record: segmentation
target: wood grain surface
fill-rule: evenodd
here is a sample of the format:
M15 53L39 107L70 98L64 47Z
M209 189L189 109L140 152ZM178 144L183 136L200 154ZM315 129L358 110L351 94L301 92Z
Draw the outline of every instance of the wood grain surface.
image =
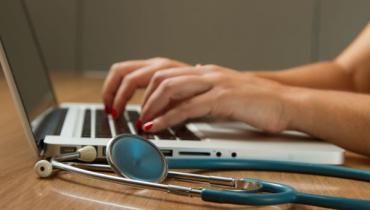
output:
M198 198L179 196L151 190L140 190L121 185L97 180L70 173L60 172L51 179L39 179L33 171L35 161L32 157L32 151L26 141L15 106L4 78L0 75L0 197L0 209L256 209L256 207L249 207L233 205L217 204L202 201ZM274 172L236 171L197 171L197 173L236 177L251 177L284 183L293 186L301 191L318 194L344 196L354 198L370 199L370 183L310 175ZM59 102L100 102L102 79L86 78L79 74L52 74L52 79ZM370 169L370 159L347 152L345 166L366 169ZM286 205L262 207L257 209L319 209L308 206L288 204ZM141 90L132 99L131 103L140 103ZM180 182L172 180L165 181L172 184L181 184Z

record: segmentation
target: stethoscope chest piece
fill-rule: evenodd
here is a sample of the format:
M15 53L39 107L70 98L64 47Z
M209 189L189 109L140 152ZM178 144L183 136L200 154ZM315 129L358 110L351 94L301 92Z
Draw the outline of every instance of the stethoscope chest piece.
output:
M107 160L110 165L115 172L125 177L137 180L153 182L162 182L167 176L168 171L168 167L167 162L163 155L160 151L153 143L138 136L125 134L117 136L110 141L107 146L106 151Z

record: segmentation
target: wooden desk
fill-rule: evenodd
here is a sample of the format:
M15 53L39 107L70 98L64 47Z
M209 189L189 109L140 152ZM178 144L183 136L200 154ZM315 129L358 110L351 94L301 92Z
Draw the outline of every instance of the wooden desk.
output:
M189 198L148 190L139 190L116 184L100 181L74 174L61 172L53 179L38 179L32 169L35 161L32 157L32 151L28 145L6 83L4 79L0 76L0 185L0 209L112 209L224 209L228 208L239 209L245 209L249 207L231 205L206 203L197 198ZM204 172L200 173L224 176L241 177L254 177L292 185L301 191L320 194L346 196L355 198L370 199L370 183L309 175L294 174L273 172L225 171ZM85 101L90 102L100 102L100 90L103 79L82 78L82 76L57 74L53 75L53 79L57 96L60 102L66 101L75 102ZM370 159L352 154L347 154L345 165L347 166L365 169L370 169ZM313 209L313 207L297 205L284 205L271 207L261 207L261 209ZM133 98L132 102L139 102L140 93ZM179 183L170 179L169 183Z

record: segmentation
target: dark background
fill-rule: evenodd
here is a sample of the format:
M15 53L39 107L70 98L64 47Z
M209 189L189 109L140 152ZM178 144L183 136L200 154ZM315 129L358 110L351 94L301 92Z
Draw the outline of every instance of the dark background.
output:
M192 63L214 63L242 70L279 69L316 61L334 58L357 35L370 19L370 1L365 0L263 0L105 0L26 0L49 68L62 71L79 71L93 73L104 73L114 61L161 56L169 57Z

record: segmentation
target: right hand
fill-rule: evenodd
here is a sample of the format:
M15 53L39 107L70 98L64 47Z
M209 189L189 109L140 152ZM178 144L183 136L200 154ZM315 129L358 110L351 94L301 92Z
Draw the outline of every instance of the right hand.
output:
M124 110L126 104L130 99L134 93L137 88L142 88L147 86L155 72L165 69L181 67L185 66L189 66L188 64L166 58L151 58L153 59L141 60L135 60L127 61L116 63L112 65L108 75L105 80L103 87L102 94L106 112L111 113L114 118L118 117Z

